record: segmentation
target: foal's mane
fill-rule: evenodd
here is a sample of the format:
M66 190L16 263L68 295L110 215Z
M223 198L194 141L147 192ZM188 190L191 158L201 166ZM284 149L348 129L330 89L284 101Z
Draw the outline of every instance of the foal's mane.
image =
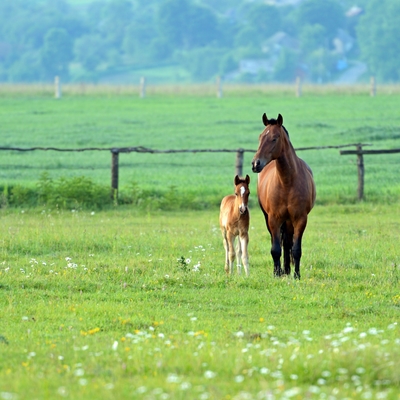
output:
M273 125L277 125L278 123L276 119L272 118L270 119L268 119L268 124ZM282 127L286 133L288 138L290 139L289 134L286 128L282 125Z

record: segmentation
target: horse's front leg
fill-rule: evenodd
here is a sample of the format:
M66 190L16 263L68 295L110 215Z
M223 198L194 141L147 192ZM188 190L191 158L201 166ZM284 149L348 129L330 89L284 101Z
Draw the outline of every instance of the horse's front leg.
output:
M291 264L293 241L293 227L291 223L287 221L283 226L282 241L283 249L284 257L283 255L284 272L286 275L290 275L291 271Z
M271 229L271 240L272 242L271 253L274 263L274 275L280 277L283 273L283 272L281 268L281 246L280 241L279 228L278 231L272 231Z

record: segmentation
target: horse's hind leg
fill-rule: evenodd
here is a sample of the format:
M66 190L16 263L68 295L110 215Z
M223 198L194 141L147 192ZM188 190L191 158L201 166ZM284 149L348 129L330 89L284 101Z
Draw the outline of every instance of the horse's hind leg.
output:
M300 261L302 254L302 237L307 224L307 218L299 223L295 226L294 235L294 241L292 251L295 269L294 278L296 279L300 279Z
M301 237L294 241L293 249L292 252L293 252L293 256L295 269L294 276L295 279L300 279L300 261L302 253L301 242L302 242L302 238Z

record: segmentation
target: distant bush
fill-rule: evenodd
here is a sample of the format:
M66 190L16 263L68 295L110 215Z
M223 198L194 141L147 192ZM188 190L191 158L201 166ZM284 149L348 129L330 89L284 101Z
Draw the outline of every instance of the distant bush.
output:
M219 205L220 198L216 194L205 197L199 193L185 192L173 186L164 191L156 189L152 190L142 190L135 181L120 190L117 201L110 196L110 187L93 182L90 178L82 176L68 178L64 177L54 179L45 171L41 176L35 187L25 187L20 185L0 187L0 207L41 207L45 206L62 209L101 209L113 207L118 204L123 205L132 205L138 208L148 210L163 210L167 211L182 210L197 210L213 208Z

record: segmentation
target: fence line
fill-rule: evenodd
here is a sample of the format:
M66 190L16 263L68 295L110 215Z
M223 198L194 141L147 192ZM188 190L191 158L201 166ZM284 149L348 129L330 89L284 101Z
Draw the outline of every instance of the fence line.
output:
M236 153L235 166L235 174L241 176L243 169L243 160L245 152L255 153L257 149L246 149L242 148L234 149L173 149L165 150L153 149L142 146L128 147L115 147L101 148L97 147L77 148L68 148L46 147L37 146L28 148L12 147L0 147L0 151L18 151L22 152L33 151L47 151L70 152L101 151L107 151L111 152L111 197L116 200L118 196L119 178L119 154L135 152L139 153L160 154L187 153ZM348 147L356 147L356 150L340 150L340 155L357 155L358 179L358 199L363 201L364 193L364 164L363 155L386 154L400 153L400 149L364 150L363 147L372 145L367 143L351 143L353 144L301 147L294 149L298 151L334 149L340 149Z
M216 88L216 94L217 98L223 98L223 86L235 86L234 84L227 82L223 83L221 76L217 76L215 84ZM54 80L55 99L60 99L62 96L62 87L60 77L55 75ZM141 76L139 83L139 98L145 98L146 96L147 81L145 76ZM301 97L303 84L301 77L297 76L294 84L296 97ZM369 92L371 97L376 97L376 88L377 86L375 77L371 75L370 79ZM80 86L82 91L87 84L81 83ZM294 85L293 84L287 84L283 86L289 87ZM330 84L334 87L339 87L340 85ZM259 84L258 87L262 86L266 84ZM320 85L314 85L315 86L322 86ZM311 83L309 86L313 86Z
M115 151L127 153L132 152L157 154L164 153L193 153L216 152L235 152L239 151L246 152L256 152L256 149L245 149L241 148L237 149L179 149L161 150L148 148L143 146L127 147L115 147L101 148L97 147L77 148L67 148L45 147L38 146L26 148L14 147L5 147L0 147L0 151L19 151L23 152L28 151L33 151L37 150L42 151L76 152L93 151ZM296 151L312 150L335 149L358 146L360 143L352 143L354 144L338 145L316 146L295 148ZM362 144L362 146L369 146L372 144Z
M358 184L357 194L359 202L364 199L364 178L365 172L363 155L365 154L369 155L384 154L389 154L400 153L400 149L393 149L371 150L363 150L362 146L366 145L358 144L356 150L341 150L340 153L342 155L357 155Z

